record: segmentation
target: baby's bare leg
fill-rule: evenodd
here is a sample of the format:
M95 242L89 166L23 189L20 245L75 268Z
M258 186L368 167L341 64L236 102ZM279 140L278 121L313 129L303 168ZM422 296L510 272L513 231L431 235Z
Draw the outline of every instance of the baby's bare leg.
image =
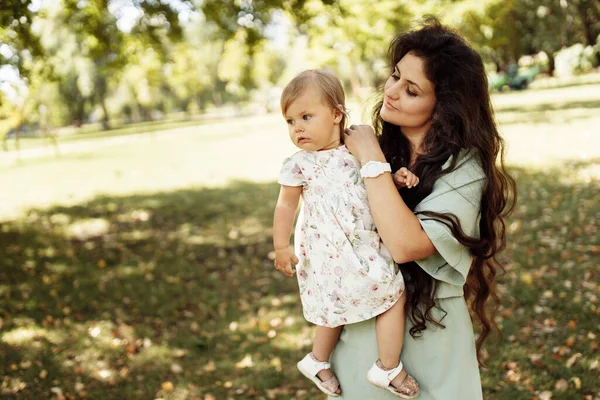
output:
M312 351L313 356L319 361L329 361L330 356L337 342L343 326L332 328L317 326ZM330 370L323 370L316 375L323 381L329 379L334 373Z
M405 292L400 299L389 309L377 317L376 330L379 358L384 368L389 369L395 368L398 364L403 344L405 325L405 315L404 308L406 300ZM404 370L392 381L392 385L397 386L403 382L406 376L406 372Z

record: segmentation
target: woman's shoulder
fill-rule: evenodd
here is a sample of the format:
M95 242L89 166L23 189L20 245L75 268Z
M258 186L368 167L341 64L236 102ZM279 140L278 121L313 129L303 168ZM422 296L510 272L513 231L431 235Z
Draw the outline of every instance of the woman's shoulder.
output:
M463 149L458 154L456 164L453 169L446 174L442 175L442 179L461 177L464 178L482 179L486 176L482 166L478 152L474 149ZM451 156L442 167L442 171L451 167L454 160L454 156Z
M448 195L456 194L467 200L474 205L478 205L486 177L478 155L475 150L464 149L457 155L457 159L453 169L439 177L434 184L432 192L424 199L419 204L416 209L421 210L431 206L433 200L445 204L448 199ZM452 155L441 169L446 169L451 168L454 160Z

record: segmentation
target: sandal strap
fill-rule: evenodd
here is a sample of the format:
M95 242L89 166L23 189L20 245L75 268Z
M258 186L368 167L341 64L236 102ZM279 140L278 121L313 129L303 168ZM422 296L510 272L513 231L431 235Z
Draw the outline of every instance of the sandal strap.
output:
M303 366L311 375L315 376L322 370L332 369L330 363L325 361L318 361L314 359L310 353L308 353L301 362Z
M399 362L398 366L390 370L384 370L375 362L372 366L368 372L368 377L369 381L376 384L376 385L384 388L389 386L391 381L398 375L399 375L403 368L402 362Z
M403 365L401 361L400 361L397 367L394 368L390 370L383 370L387 375L390 382L400 374L403 369Z

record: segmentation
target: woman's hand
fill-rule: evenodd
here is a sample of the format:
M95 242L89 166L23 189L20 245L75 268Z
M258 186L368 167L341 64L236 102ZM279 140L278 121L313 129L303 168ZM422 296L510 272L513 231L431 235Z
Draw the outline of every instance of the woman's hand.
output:
M367 125L352 125L344 131L344 143L349 150L363 166L365 164L369 161L377 161L386 162L385 157L382 151L377 138L371 126Z

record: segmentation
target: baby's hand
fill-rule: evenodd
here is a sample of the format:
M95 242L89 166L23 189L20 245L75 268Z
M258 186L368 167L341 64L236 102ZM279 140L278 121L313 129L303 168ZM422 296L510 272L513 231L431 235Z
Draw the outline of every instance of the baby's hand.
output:
M394 182L398 188L404 188L402 187L411 188L419 184L419 178L405 167L401 167L393 176Z
M284 274L288 276L293 276L296 271L292 268L292 264L298 264L299 260L295 255L290 246L283 248L275 250L275 258L274 265L276 269L280 271Z

